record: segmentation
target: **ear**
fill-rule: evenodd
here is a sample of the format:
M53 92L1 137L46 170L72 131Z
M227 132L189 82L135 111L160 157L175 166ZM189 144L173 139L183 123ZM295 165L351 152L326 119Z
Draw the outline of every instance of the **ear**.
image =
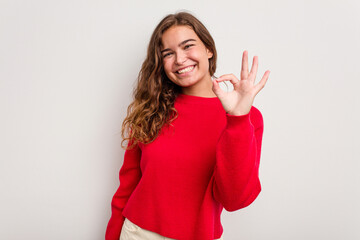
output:
M210 50L206 48L206 52L207 52L208 59L212 58L213 54Z

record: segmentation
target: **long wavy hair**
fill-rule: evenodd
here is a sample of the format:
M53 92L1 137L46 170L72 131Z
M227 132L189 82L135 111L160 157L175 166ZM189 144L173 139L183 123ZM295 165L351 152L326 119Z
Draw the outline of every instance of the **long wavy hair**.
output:
M201 40L207 49L211 51L213 55L209 60L209 70L210 76L213 76L216 70L216 65L217 55L214 41L206 27L195 17L191 14L186 12L180 12L168 15L162 19L153 32L148 46L146 58L143 63L137 79L137 84L134 90L133 95L134 101L128 106L127 115L123 122L121 132L123 140L121 144L124 149L130 149L140 142L146 144L155 140L163 126L172 122L177 116L177 112L174 107L174 103L177 96L181 91L180 87L169 80L164 71L163 66L163 61L161 53L162 41L162 36L165 31L171 27L176 26L190 26ZM129 141L126 148L123 144L126 140Z

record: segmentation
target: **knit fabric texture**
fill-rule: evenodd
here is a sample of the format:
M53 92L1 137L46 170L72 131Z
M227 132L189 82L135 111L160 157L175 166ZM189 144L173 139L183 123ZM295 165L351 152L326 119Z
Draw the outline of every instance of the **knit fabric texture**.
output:
M263 117L259 110L253 106L248 114L239 116L230 115L225 112L220 101L217 97L210 98L179 94L175 101L174 105L178 112L178 118L173 121L171 125L163 127L155 140L148 144L139 143L135 148L125 151L124 161L119 173L120 185L113 197L111 204L112 214L107 227L105 236L106 240L118 240L125 217L140 227L157 233L163 236L180 240L212 240L222 237L223 229L220 219L223 208L228 211L235 211L248 206L256 199L261 190L259 178L259 167L263 130Z

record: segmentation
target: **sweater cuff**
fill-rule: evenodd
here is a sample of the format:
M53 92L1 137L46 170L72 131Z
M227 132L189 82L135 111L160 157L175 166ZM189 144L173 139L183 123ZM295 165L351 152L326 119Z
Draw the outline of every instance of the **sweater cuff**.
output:
M227 113L226 112L227 126L229 128L242 128L247 125L252 125L250 118L250 111L248 114L242 115L231 115Z

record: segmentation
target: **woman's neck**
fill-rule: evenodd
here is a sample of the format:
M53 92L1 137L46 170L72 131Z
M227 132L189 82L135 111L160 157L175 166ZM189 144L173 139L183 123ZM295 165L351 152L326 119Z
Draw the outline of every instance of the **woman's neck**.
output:
M189 87L183 87L181 92L186 95L189 95L203 97L216 97L215 93L212 91L212 87L213 83L212 84L211 76L208 80L204 81L202 81L202 84Z

